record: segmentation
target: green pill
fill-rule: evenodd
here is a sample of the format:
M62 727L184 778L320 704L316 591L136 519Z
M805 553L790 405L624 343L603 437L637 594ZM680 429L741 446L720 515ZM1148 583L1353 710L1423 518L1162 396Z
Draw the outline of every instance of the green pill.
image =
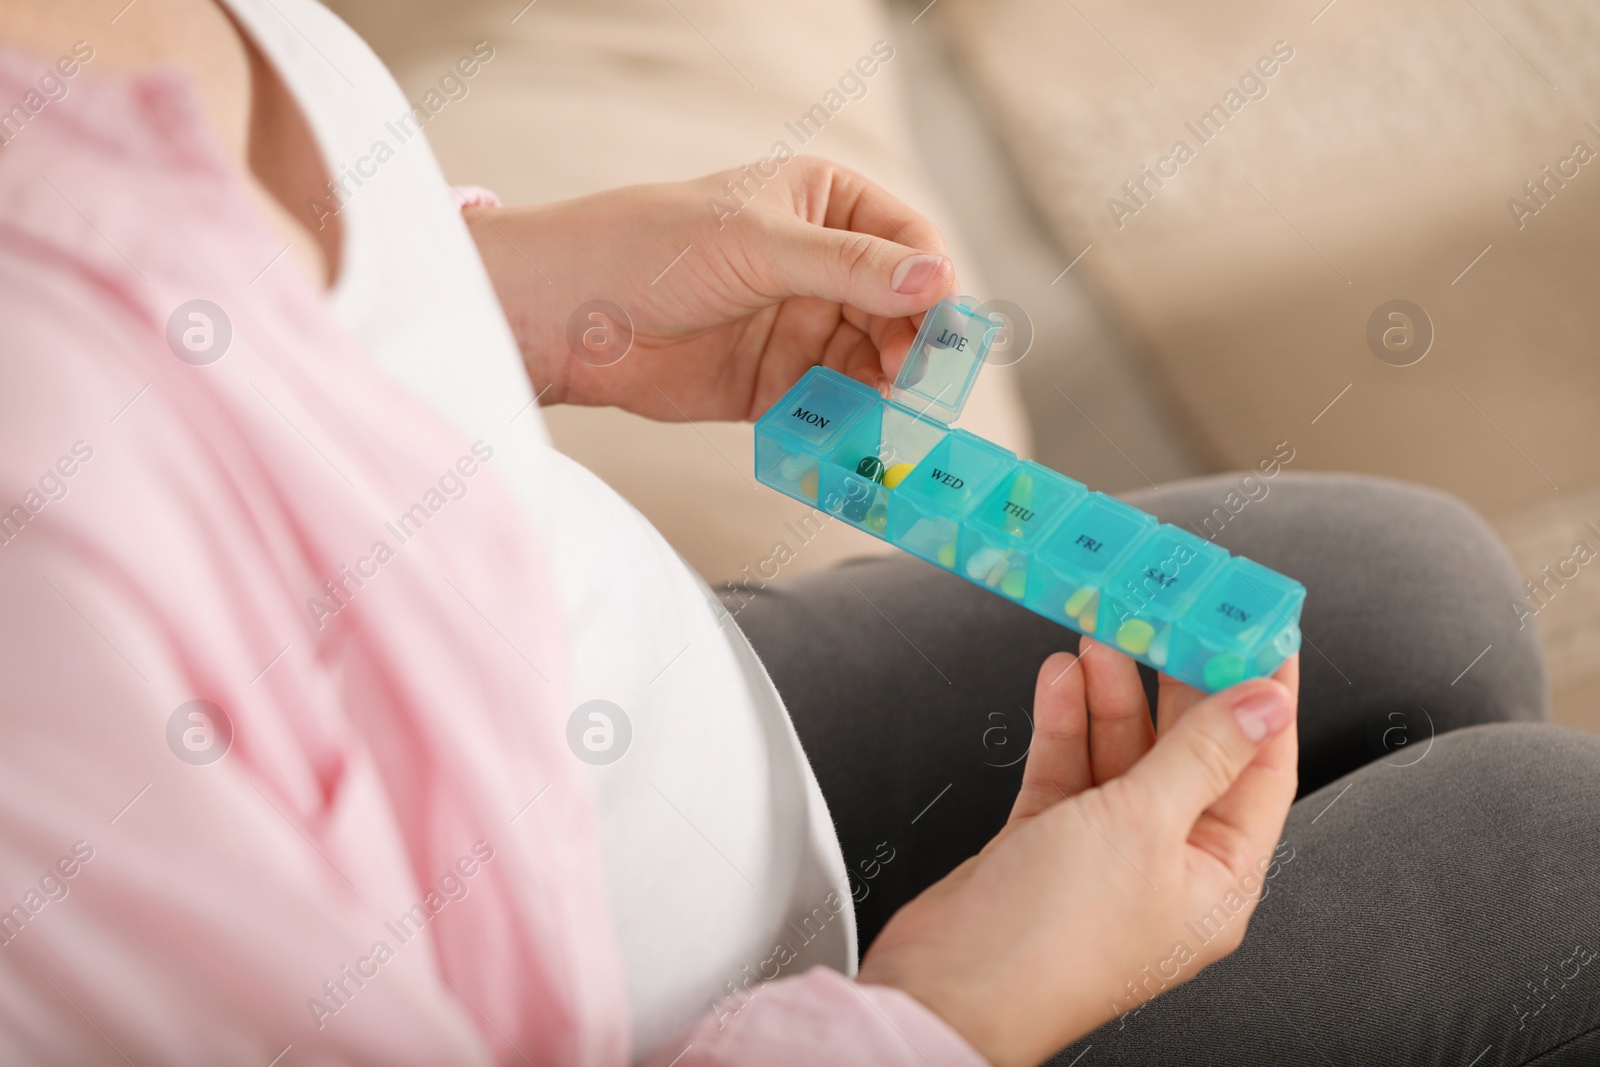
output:
M1225 653L1213 657L1205 664L1203 678L1206 688L1215 691L1236 684L1244 679L1247 665L1242 657L1231 653Z
M999 584L1001 591L1007 596L1020 600L1026 593L1026 572L1022 570L1009 570Z

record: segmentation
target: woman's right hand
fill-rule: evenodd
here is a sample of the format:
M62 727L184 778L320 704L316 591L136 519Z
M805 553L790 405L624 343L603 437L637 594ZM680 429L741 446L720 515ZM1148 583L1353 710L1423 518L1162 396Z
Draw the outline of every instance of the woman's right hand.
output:
M1085 637L1078 657L1058 652L1040 670L1034 708L1034 735L1018 797L1007 825L984 849L897 912L866 954L858 981L901 988L939 1015L998 1067L1036 1064L1097 1026L1192 976L1239 946L1296 790L1298 656L1289 659L1272 679L1251 680L1210 696L1163 676L1154 728L1134 661Z

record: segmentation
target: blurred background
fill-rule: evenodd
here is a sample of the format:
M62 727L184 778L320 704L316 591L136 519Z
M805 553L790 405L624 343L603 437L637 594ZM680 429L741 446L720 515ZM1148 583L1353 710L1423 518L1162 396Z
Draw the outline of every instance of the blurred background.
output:
M961 425L1111 493L1202 473L1251 468L1289 446L1291 471L1354 470L1425 483L1461 496L1491 520L1537 595L1503 610L1536 615L1547 646L1559 720L1600 732L1600 6L1589 0L1314 0L1292 4L1231 0L1201 5L1164 0L541 0L332 0L419 102L479 40L495 55L425 129L450 181L492 187L506 203L537 203L631 183L679 179L755 161L783 144L857 168L936 220L948 235L966 291L1010 304L1006 365L987 368ZM887 546L834 522L815 537L798 525L809 510L754 483L749 426L656 424L611 410L556 408L546 412L558 444L629 497L710 582L799 574ZM876 73L841 82L878 45Z

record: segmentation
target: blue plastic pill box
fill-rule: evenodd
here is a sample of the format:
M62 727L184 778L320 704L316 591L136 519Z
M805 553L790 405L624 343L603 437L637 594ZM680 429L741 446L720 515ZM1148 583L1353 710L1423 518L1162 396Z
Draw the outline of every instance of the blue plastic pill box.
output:
M1300 646L1299 621L1306 591L1301 584L1124 503L953 426L1002 324L968 298L950 298L927 313L889 397L827 368L814 367L756 423L756 476L760 481L1083 634L1088 634L1177 679L1209 691L1271 673Z

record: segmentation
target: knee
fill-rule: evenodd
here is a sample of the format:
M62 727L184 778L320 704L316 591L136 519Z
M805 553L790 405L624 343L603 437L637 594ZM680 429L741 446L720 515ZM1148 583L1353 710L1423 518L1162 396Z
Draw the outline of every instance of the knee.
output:
M1302 623L1302 779L1310 789L1388 750L1398 723L1409 743L1463 726L1499 721L1543 719L1548 716L1548 691L1537 630L1512 607L1523 587L1508 555L1487 522L1457 498L1436 490L1364 475L1283 473L1257 487L1247 503L1226 503L1241 481L1235 475L1204 479L1140 499L1166 521L1205 532L1197 523L1212 515L1217 543L1302 581L1309 590Z
M1375 887L1402 864L1425 866L1475 856L1474 871L1460 871L1454 881L1440 881L1430 889L1445 899L1462 888L1462 879L1498 878L1513 861L1523 877L1543 885L1553 880L1570 884L1575 892L1589 892L1570 877L1574 870L1591 869L1600 859L1600 736L1544 723L1494 723L1453 731L1367 766L1297 802L1286 829L1287 838L1313 842L1339 822L1363 827L1367 869ZM1338 811L1337 821L1321 818Z
M1533 820L1551 825L1568 825L1571 818L1588 830L1600 829L1600 736L1551 724L1518 722L1488 724L1438 737L1433 751L1413 764L1419 769L1426 767L1438 786L1446 787L1445 778L1461 789L1481 815L1504 821L1503 830ZM1536 835L1513 834L1514 839L1528 845ZM1561 839L1548 842L1552 848L1561 848L1568 835L1554 835Z
M1443 728L1512 719L1537 720L1548 716L1548 692L1539 634L1521 609L1523 585L1507 551L1489 524L1463 501L1442 491L1378 478L1341 475L1295 475L1278 486L1290 508L1301 510L1297 526L1310 535L1299 553L1320 553L1302 561L1315 584L1308 599L1306 630L1314 637L1320 631L1353 662L1340 668L1369 676L1368 692L1387 694L1382 705L1420 705L1441 718Z
M1361 597L1380 596L1387 611L1433 614L1466 606L1481 616L1491 607L1515 628L1519 620L1507 604L1523 592L1522 582L1497 534L1475 510L1453 495L1434 488L1365 475L1284 472L1253 512L1247 507L1216 541L1235 552L1265 551L1283 559L1319 585L1324 599L1336 599L1339 588L1348 588Z

